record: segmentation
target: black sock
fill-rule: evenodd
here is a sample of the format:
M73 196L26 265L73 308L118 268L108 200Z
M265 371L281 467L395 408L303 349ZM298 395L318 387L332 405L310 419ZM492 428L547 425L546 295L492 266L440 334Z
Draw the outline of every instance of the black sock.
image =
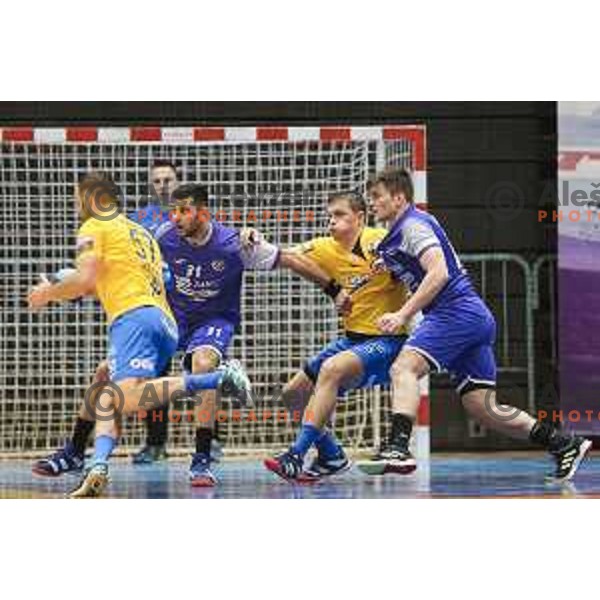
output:
M196 453L200 453L208 455L210 454L211 444L213 433L212 429L205 428L201 428L196 430Z
M413 420L403 414L395 413L392 417L391 444L408 450L408 448L413 426Z
M158 447L165 446L167 441L168 425L168 418L166 408L159 408L150 412L146 418L147 434L147 445L149 446Z
M82 419L83 418L78 417L75 423L72 436L72 440L73 446L77 454L83 455L85 452L89 438L95 426L95 422Z
M529 435L531 441L549 451L556 451L563 447L570 438L560 433L560 431L551 424L546 422L541 421L535 423Z

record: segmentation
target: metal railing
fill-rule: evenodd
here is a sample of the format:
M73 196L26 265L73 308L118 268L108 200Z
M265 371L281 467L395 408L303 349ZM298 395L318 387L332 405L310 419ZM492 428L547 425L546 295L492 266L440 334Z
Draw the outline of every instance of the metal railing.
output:
M534 297L534 269L521 255L503 253L501 254L464 254L461 258L482 297L490 306L498 323L497 342L496 346L499 371L523 373L527 380L528 394L527 408L532 415L536 412L535 396Z

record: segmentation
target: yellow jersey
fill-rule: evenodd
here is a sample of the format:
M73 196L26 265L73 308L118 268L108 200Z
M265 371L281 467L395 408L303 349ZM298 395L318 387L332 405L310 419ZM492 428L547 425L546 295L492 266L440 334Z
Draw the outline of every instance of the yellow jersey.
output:
M122 215L108 221L90 218L80 227L77 237L77 262L89 256L95 256L99 262L99 270L96 282L96 294L110 322L125 313L142 306L155 306L162 309L170 318L174 318L167 302L163 280L162 267L162 256L157 242L144 228Z
M317 238L295 247L295 251L302 253L319 265L330 277L334 279L348 291L353 285L372 271L372 266L377 258L376 247L387 234L386 229L366 227L362 231L355 248L350 252L331 237ZM394 281L389 273L383 272L376 275L360 288L352 294L353 305L351 313L343 318L343 325L347 332L368 335L383 335L377 324L377 320L386 313L396 312L406 303L409 293L404 284ZM398 333L408 333L405 328Z

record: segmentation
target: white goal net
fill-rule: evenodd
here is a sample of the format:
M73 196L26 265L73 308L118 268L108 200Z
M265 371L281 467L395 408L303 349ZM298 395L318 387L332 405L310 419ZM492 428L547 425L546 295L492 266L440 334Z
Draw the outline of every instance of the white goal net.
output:
M108 170L124 192L129 212L147 202L149 167L155 159L167 159L177 164L182 181L206 183L211 193L211 213L230 226L252 225L264 232L269 239L285 248L326 232L326 200L333 192L353 190L364 194L369 174L387 164L402 165L414 171L424 168L424 131L417 127L390 128L350 128L333 135L289 130L286 139L258 139L254 128L225 131L222 139L189 139L175 134L172 140L162 131L160 141L139 141L130 133L104 131L104 135L73 137L53 130L3 136L0 146L0 256L2 276L0 280L0 453L30 454L55 449L70 435L72 424L97 363L107 355L105 321L98 304L91 300L54 306L36 315L26 310L25 293L41 272L51 273L72 263L74 256L74 233L78 227L73 184L83 172L93 169ZM229 452L256 452L283 447L291 441L296 426L265 416L281 408L280 389L307 359L338 334L338 319L329 300L313 286L286 272L246 273L242 305L242 324L230 354L244 363L259 399L255 414L220 423L220 437ZM354 393L338 406L335 431L350 450L368 449L379 439L382 416L386 412L385 391L375 390ZM193 424L181 422L169 426L169 450L189 451L193 445ZM130 449L144 444L145 428L134 416L126 422L121 448ZM418 180L423 197L416 200L424 201L424 180Z

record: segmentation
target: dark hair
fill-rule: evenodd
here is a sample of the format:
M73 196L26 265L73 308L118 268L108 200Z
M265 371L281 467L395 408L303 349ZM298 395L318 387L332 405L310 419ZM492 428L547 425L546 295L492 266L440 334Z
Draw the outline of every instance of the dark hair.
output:
M121 191L119 187L106 172L100 171L92 171L83 175L78 182L78 187L79 193L85 197L91 196L96 198L107 197L115 202L119 201L121 195Z
M176 175L177 173L177 169L176 165L172 162L166 159L155 159L151 166L151 170L153 170L159 168L169 168L173 170Z
M329 197L328 204L329 205L339 200L346 200L348 203L352 211L356 213L360 212L367 213L367 205L364 197L360 194L353 192L341 192L333 195Z
M173 192L172 196L173 200L185 200L191 198L192 200L192 204L196 206L208 206L209 196L208 190L206 187L199 184L185 184L180 186Z
M399 194L403 194L409 203L413 203L414 199L414 188L412 178L410 174L407 170L402 168L390 167L377 174L376 176L369 180L368 189L378 184L382 184L392 195Z

